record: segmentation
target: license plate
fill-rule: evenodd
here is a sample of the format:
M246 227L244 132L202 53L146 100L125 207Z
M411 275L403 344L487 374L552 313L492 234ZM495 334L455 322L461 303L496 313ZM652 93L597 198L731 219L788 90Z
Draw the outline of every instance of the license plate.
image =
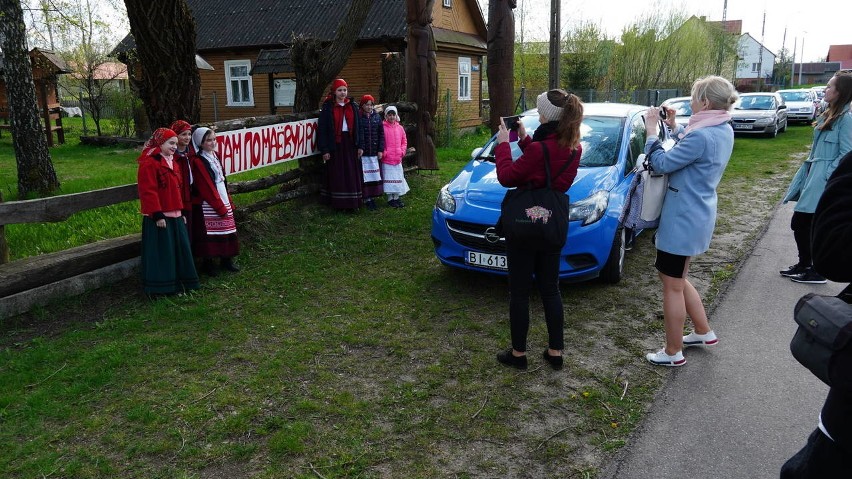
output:
M507 270L507 257L504 255L490 254L486 254L472 251L468 251L465 259L467 264L493 269L502 270Z
M749 130L753 129L753 125L749 124L734 124L734 129Z

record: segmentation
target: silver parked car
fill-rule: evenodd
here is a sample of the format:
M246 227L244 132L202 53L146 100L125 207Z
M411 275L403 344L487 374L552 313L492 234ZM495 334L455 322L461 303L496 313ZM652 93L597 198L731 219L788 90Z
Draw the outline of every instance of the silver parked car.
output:
M784 100L787 106L788 122L799 121L806 123L810 123L814 121L817 115L819 101L814 90L810 89L790 89L786 90L778 90L777 92Z
M686 127L692 114L691 105L690 106L691 97L674 97L666 100L660 105L675 110L675 119L677 124L681 126Z
M769 137L775 137L780 132L786 131L787 125L787 106L782 98L778 93L770 92L761 92L759 93L743 93L733 106L731 123L735 133L763 134Z

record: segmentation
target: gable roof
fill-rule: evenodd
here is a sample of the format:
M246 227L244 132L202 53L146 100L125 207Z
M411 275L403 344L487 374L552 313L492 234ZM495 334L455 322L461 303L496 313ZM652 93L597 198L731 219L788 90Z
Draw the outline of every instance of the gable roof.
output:
M852 45L830 45L826 61L837 61L852 60Z
M321 40L332 40L336 32L335 26L341 23L348 11L352 0L186 0L197 23L197 51L224 49L258 47L281 47L290 43L295 32ZM359 35L359 40L405 39L407 33L405 0L375 0ZM114 53L122 53L135 48L133 37L129 34L115 48Z

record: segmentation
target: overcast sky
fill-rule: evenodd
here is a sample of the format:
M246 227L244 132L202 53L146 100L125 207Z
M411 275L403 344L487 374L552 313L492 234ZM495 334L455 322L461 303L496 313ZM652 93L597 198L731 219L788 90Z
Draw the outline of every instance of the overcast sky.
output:
M783 45L791 52L796 41L796 61L816 61L825 58L830 44L852 44L852 3L848 0L824 0L813 3L801 0L728 0L726 20L743 20L743 33L749 33L773 53L778 55ZM724 0L662 0L658 1L624 0L561 0L562 32L578 20L600 24L610 37L618 37L623 27L631 23L638 17L655 9L682 9L687 15L706 16L708 20L718 21L722 19ZM520 8L526 12L524 41L547 40L549 36L550 0L517 0L516 29L520 38ZM488 0L478 0L481 6L487 22ZM765 30L761 35L764 11L766 15ZM784 43L785 27L787 34Z

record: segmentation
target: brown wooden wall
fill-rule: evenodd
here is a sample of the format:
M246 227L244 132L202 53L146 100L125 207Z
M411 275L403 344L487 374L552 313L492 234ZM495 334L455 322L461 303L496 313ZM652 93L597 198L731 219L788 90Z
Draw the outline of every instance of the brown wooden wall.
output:
M473 15L479 15L479 12L472 12L468 3L466 0L452 0L452 8L443 7L443 0L435 0L433 12L433 26L435 27L477 35L481 33L477 29L473 20Z
M447 52L439 52L437 56L438 76L438 103L439 117L446 107L447 90L450 89L450 101L452 113L456 126L462 128L474 127L483 124L480 115L480 101L482 70L481 58L475 54ZM480 71L471 71L471 100L458 100L458 60L460 56L470 57L472 70L478 66Z

